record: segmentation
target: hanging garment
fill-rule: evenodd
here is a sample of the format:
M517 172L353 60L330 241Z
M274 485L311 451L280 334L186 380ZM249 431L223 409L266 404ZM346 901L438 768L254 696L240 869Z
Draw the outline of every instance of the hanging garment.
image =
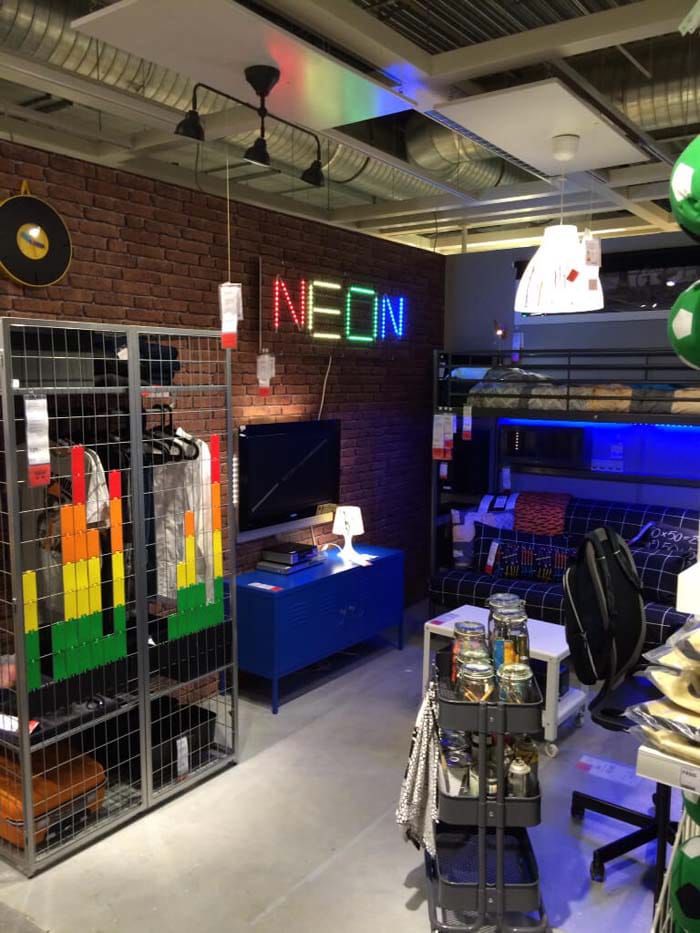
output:
M173 600L177 599L177 564L185 559L184 517L186 512L193 511L195 520L195 560L197 581L206 583L208 600L213 599L213 555L211 501L211 457L208 444L178 429L176 436L194 441L200 453L196 459L175 461L153 467L153 490L156 590L157 597Z
M397 823L404 827L406 838L419 848L424 847L432 857L436 855L434 825L438 818L437 793L437 779L440 749L435 685L431 682L422 703L415 724L407 767L402 785L396 816Z
M60 526L60 506L73 504L70 447L64 454L61 448L51 450L51 480L48 486L32 488L25 484L21 488L22 532L22 565L24 570L36 570L39 601L39 620L42 625L64 620L63 571ZM86 523L88 528L104 530L109 528L109 492L103 466L97 453L92 448L85 448Z

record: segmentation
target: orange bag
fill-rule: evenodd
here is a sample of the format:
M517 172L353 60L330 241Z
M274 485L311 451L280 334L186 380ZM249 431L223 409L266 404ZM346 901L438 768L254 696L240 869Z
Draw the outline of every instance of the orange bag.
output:
M50 826L68 817L86 811L94 814L101 805L107 789L104 768L92 758L74 753L68 743L60 743L33 753L32 757L35 840L39 845L45 838ZM24 848L24 818L22 798L21 769L18 760L0 752L0 837L16 847Z

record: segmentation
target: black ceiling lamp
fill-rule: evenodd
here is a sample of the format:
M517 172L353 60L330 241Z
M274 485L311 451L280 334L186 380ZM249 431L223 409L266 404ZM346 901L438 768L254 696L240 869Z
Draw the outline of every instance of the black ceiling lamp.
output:
M195 86L192 99L192 106L185 116L177 125L175 131L176 134L199 141L204 141L205 137L204 129L200 119L197 107L197 98L196 96L197 86Z
M316 157L300 176L302 181L315 187L322 187L326 184L322 167L320 139L316 134L296 124L269 113L266 107L266 99L279 80L280 72L276 67L267 65L255 65L245 69L246 79L260 99L258 107L202 83L197 83L193 89L192 106L175 130L176 134L201 141L205 139L204 129L200 119L197 107L197 89L202 88L233 101L257 112L260 117L260 135L244 154L245 161L268 168L271 163L265 136L265 118L270 115L276 120L312 137L316 143Z

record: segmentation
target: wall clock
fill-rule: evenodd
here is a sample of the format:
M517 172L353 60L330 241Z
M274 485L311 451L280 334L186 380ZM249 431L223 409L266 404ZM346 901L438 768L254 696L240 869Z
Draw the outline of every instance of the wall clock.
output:
M70 266L72 255L72 245L69 232L62 218L48 203L31 195L27 182L23 182L20 194L6 199L0 203L0 268L12 279L20 284L31 287L45 287L56 283L64 277Z

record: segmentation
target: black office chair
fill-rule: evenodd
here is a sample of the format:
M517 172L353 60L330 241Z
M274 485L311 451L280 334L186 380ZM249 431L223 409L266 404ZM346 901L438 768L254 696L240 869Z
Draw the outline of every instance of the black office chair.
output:
M655 840L657 844L655 887L655 902L660 894L666 863L666 846L674 841L677 825L670 821L671 788L667 785L657 783L653 797L654 809L653 814L642 813L575 790L572 795L571 814L574 819L582 820L586 810L618 820L636 828L634 831L594 851L590 869L591 880L599 882L604 880L606 863ZM619 686L609 690L605 685L589 706L593 722L608 730L616 732L627 731L634 724L623 715L628 707L659 698L661 694L645 677L632 675L625 678Z

